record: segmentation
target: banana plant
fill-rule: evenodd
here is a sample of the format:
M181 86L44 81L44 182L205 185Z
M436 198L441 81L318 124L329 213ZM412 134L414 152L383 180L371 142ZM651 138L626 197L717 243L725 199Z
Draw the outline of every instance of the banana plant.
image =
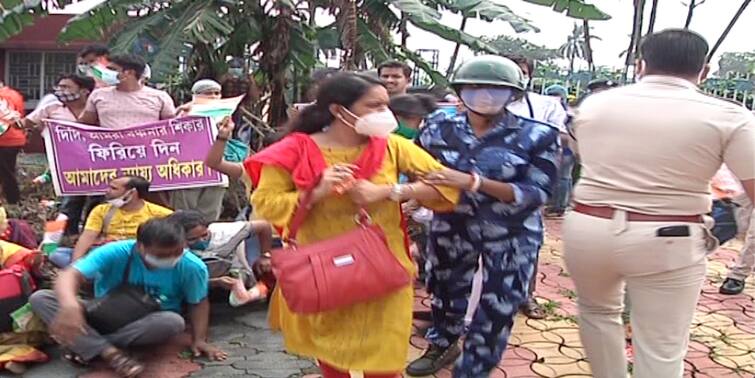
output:
M562 13L566 12L566 16L572 18L583 20L589 20L598 21L611 19L610 15L604 12L594 5L588 3L584 0L522 0L533 4L550 7L557 13Z

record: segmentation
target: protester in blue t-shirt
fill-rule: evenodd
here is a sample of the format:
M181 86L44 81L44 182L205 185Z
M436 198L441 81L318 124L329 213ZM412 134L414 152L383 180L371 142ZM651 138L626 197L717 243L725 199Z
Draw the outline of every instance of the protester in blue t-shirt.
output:
M41 290L33 294L30 299L33 311L48 325L53 339L69 348L68 358L75 362L84 363L101 356L118 375L125 377L134 377L144 370L143 364L129 356L119 348L160 343L184 331L185 323L180 313L184 303L188 304L193 338L192 349L195 355L205 354L212 359L225 360L227 354L207 342L207 335L210 309L207 297L208 281L207 268L199 258L183 249L186 242L184 228L169 218L149 220L139 227L136 240L109 243L95 250L59 274L54 290ZM96 298L105 297L126 282L133 286L142 286L145 292L160 303L160 309L111 333L103 335L87 323L85 315L86 302L77 298L79 287L84 280L94 280Z

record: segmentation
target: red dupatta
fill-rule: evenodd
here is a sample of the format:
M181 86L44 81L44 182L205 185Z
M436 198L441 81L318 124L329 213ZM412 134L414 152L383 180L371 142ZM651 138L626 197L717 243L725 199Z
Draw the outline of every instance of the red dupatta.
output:
M259 184L262 169L263 165L272 165L283 169L290 173L295 186L301 190L310 190L318 184L321 174L328 167L319 147L309 135L299 132L290 134L280 141L247 158L244 163L244 167L255 187ZM355 174L355 179L368 179L377 173L381 168L387 148L387 139L372 137L358 159L353 164L359 167Z

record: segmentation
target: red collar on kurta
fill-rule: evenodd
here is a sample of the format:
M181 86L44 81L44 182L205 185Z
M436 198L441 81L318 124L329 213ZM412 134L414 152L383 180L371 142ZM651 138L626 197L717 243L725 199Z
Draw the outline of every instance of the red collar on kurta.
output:
M316 186L322 173L328 167L319 147L313 139L307 134L297 132L290 134L280 141L247 158L244 163L244 167L255 187L259 184L262 167L266 165L272 165L283 169L289 172L296 187L301 190L310 190ZM358 159L353 164L359 167L355 175L355 179L368 179L377 173L381 168L387 148L387 139L372 137Z

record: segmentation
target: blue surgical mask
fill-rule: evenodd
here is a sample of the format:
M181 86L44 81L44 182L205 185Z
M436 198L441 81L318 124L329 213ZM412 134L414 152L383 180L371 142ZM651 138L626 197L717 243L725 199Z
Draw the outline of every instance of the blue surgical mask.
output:
M149 254L144 254L144 261L150 266L159 269L171 269L175 267L179 262L183 256L183 255L177 257L165 258L159 258Z
M208 249L210 241L208 240L199 240L188 246L191 250L200 251L204 251Z
M502 112L513 96L514 92L511 88L499 87L483 87L481 88L464 88L461 92L461 98L465 107L478 114L488 116L493 116Z
M234 77L239 78L243 75L244 71L243 68L238 68L232 67L234 68L229 68L228 71L229 74Z

